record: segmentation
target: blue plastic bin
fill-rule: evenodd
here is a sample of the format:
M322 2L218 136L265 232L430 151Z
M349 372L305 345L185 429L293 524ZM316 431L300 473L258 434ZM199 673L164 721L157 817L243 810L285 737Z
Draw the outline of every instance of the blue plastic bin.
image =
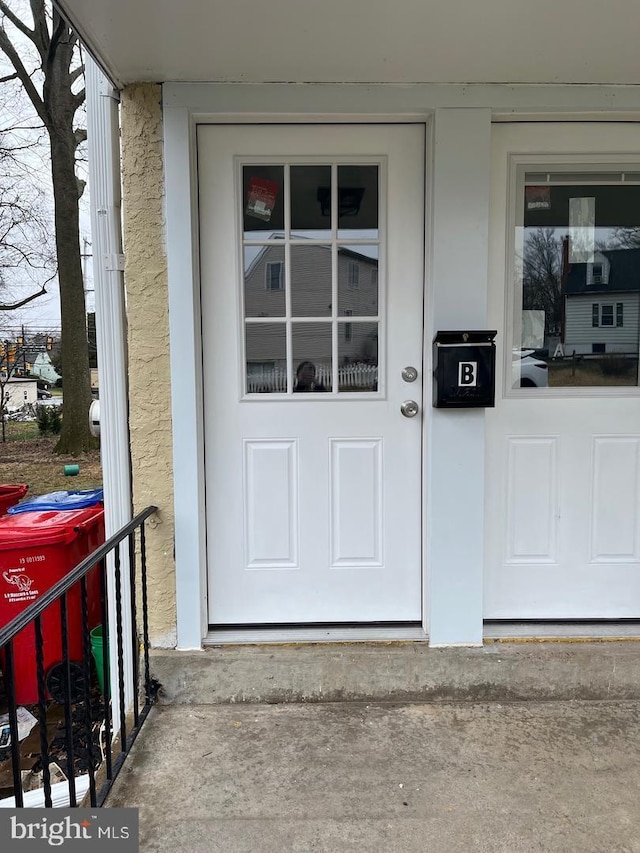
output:
M8 513L12 515L32 511L45 511L76 510L83 509L103 503L103 488L95 489L60 491L44 494L19 503L8 509Z

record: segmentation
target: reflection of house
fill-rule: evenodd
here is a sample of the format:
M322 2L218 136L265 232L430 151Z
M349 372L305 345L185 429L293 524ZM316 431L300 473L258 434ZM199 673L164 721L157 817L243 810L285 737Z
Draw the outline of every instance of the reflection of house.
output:
M638 345L640 306L640 249L607 250L596 252L592 263L572 264L568 274L565 289L565 346L567 354L574 351L578 354L605 353L637 353Z
M246 341L246 359L250 383L253 377L265 391L265 375L275 372L279 378L278 387L269 390L286 390L286 377L279 372L286 369L286 282L284 246L276 244L257 249L256 257L248 263L245 275L244 302L245 318L273 318L274 323L248 323ZM332 254L330 245L293 245L291 249L290 296L291 306L293 367L305 360L313 361L325 385L331 382L332 330ZM340 321L338 333L338 368L343 369L350 365L378 365L378 331L376 318L378 311L378 259L351 248L339 247L337 261L337 314L339 318L365 319L365 322ZM371 246L372 253L378 246Z

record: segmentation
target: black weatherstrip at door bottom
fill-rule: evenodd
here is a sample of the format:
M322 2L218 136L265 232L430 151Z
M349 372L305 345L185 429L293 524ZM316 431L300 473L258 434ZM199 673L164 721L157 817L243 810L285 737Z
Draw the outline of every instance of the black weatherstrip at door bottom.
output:
M209 624L208 628L210 631L239 630L245 631L250 630L327 630L362 629L371 628L383 629L387 628L392 629L421 627L422 623L418 621L405 622L389 621L380 621L376 622L323 622L301 623L244 623L222 624Z

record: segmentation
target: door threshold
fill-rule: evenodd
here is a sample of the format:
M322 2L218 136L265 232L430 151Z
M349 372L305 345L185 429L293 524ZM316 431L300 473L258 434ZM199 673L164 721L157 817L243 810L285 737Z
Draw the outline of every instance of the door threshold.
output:
M513 622L485 621L483 635L485 641L522 641L526 640L539 641L577 641L582 640L595 641L640 640L640 621L633 620L613 621L596 621L543 621Z
M203 641L203 645L260 644L308 643L401 642L427 641L428 637L421 625L403 625L378 627L362 625L354 627L347 626L317 627L257 627L210 628Z

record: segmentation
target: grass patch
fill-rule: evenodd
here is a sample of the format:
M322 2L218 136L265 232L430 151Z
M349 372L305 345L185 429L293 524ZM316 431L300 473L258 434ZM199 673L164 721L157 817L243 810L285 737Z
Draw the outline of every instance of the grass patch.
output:
M6 443L0 443L0 465L2 484L28 484L30 497L55 491L94 488L102 486L102 474L99 450L91 451L80 457L68 457L54 454L57 436L39 437L37 424L9 422L7 426L8 430ZM64 477L64 464L78 464L81 469L77 477Z
M6 442L32 440L39 437L39 430L36 420L25 422L7 421L5 425Z
M573 364L569 361L556 361L550 360L548 364L549 382L550 387L590 387L637 386L636 362L629 362L629 366L624 370L604 372L600 362L593 359L584 359ZM609 364L605 361L605 367L609 369Z

